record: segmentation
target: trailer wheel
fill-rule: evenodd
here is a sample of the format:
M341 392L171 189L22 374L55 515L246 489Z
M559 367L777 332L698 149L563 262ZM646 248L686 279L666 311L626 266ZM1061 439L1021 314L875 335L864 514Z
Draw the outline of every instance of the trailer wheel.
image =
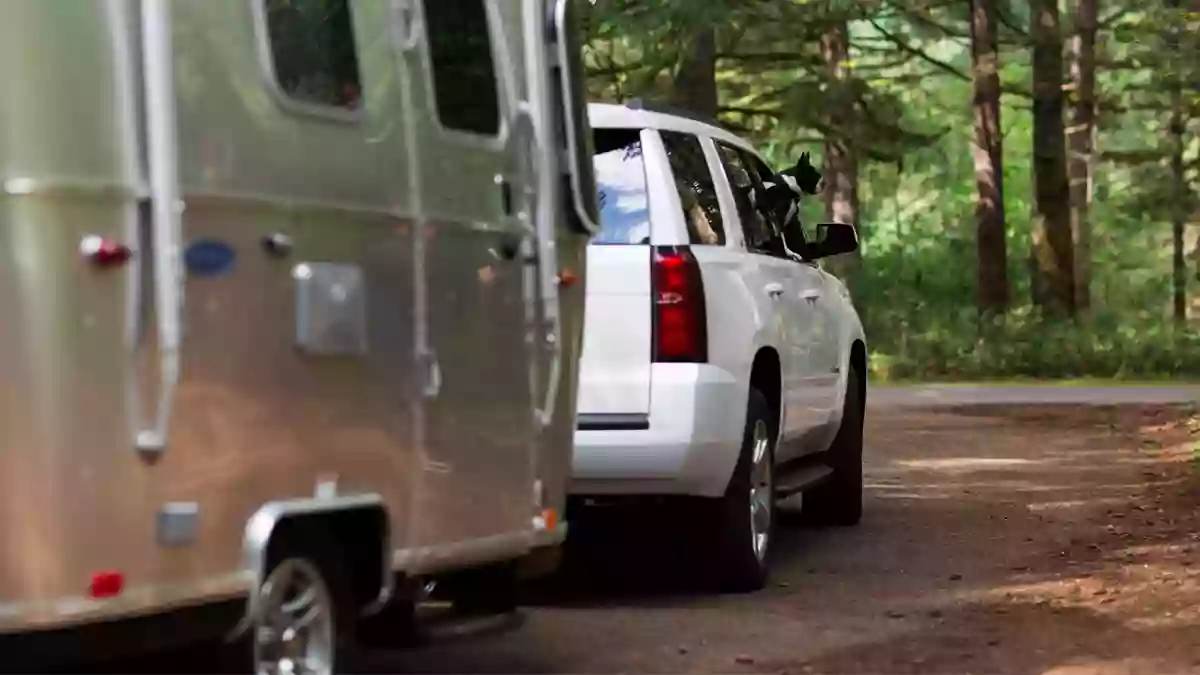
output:
M305 673L313 675L334 675L339 657L338 622L344 615L339 616L338 588L334 584L340 569L332 557L285 553L278 557L259 589L260 608L251 635L254 667L257 675L282 675L292 673Z

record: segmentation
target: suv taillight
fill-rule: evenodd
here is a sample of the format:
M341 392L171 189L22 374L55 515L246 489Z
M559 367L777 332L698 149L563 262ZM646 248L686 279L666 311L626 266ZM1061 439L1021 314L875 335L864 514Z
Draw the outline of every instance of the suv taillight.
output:
M707 361L707 335L705 294L700 270L694 255L686 246L676 247L657 247L653 249L652 260L653 333L652 361L657 362L690 362L701 363Z

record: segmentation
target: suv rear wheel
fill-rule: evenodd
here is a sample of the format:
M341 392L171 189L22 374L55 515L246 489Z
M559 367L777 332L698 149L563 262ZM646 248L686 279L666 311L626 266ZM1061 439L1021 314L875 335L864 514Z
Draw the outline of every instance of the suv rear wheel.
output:
M774 450L777 426L774 415L763 393L752 387L750 391L743 441L738 461L724 496L714 504L716 525L716 571L719 583L726 590L744 592L761 589L766 584L775 520L775 499Z

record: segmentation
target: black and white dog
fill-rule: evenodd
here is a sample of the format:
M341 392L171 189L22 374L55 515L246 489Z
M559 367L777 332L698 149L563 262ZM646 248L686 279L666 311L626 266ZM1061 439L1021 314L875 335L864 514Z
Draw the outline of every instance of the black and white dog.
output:
M809 153L805 152L797 161L794 167L784 170L765 180L763 186L768 207L774 210L780 224L790 223L796 215L798 200L807 195L815 195L819 192L822 175L811 163ZM751 190L751 201L753 205L758 205L758 197L755 190Z

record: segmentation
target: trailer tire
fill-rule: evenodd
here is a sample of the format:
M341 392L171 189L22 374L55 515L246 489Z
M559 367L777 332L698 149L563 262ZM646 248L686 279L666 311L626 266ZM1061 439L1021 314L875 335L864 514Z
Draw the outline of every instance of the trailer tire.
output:
M306 660L304 671L319 675L330 675L343 671L352 649L353 604L342 558L322 537L310 532L306 536L286 537L270 546L269 566L258 589L259 605L249 636L254 672L263 675L287 671L285 663Z

